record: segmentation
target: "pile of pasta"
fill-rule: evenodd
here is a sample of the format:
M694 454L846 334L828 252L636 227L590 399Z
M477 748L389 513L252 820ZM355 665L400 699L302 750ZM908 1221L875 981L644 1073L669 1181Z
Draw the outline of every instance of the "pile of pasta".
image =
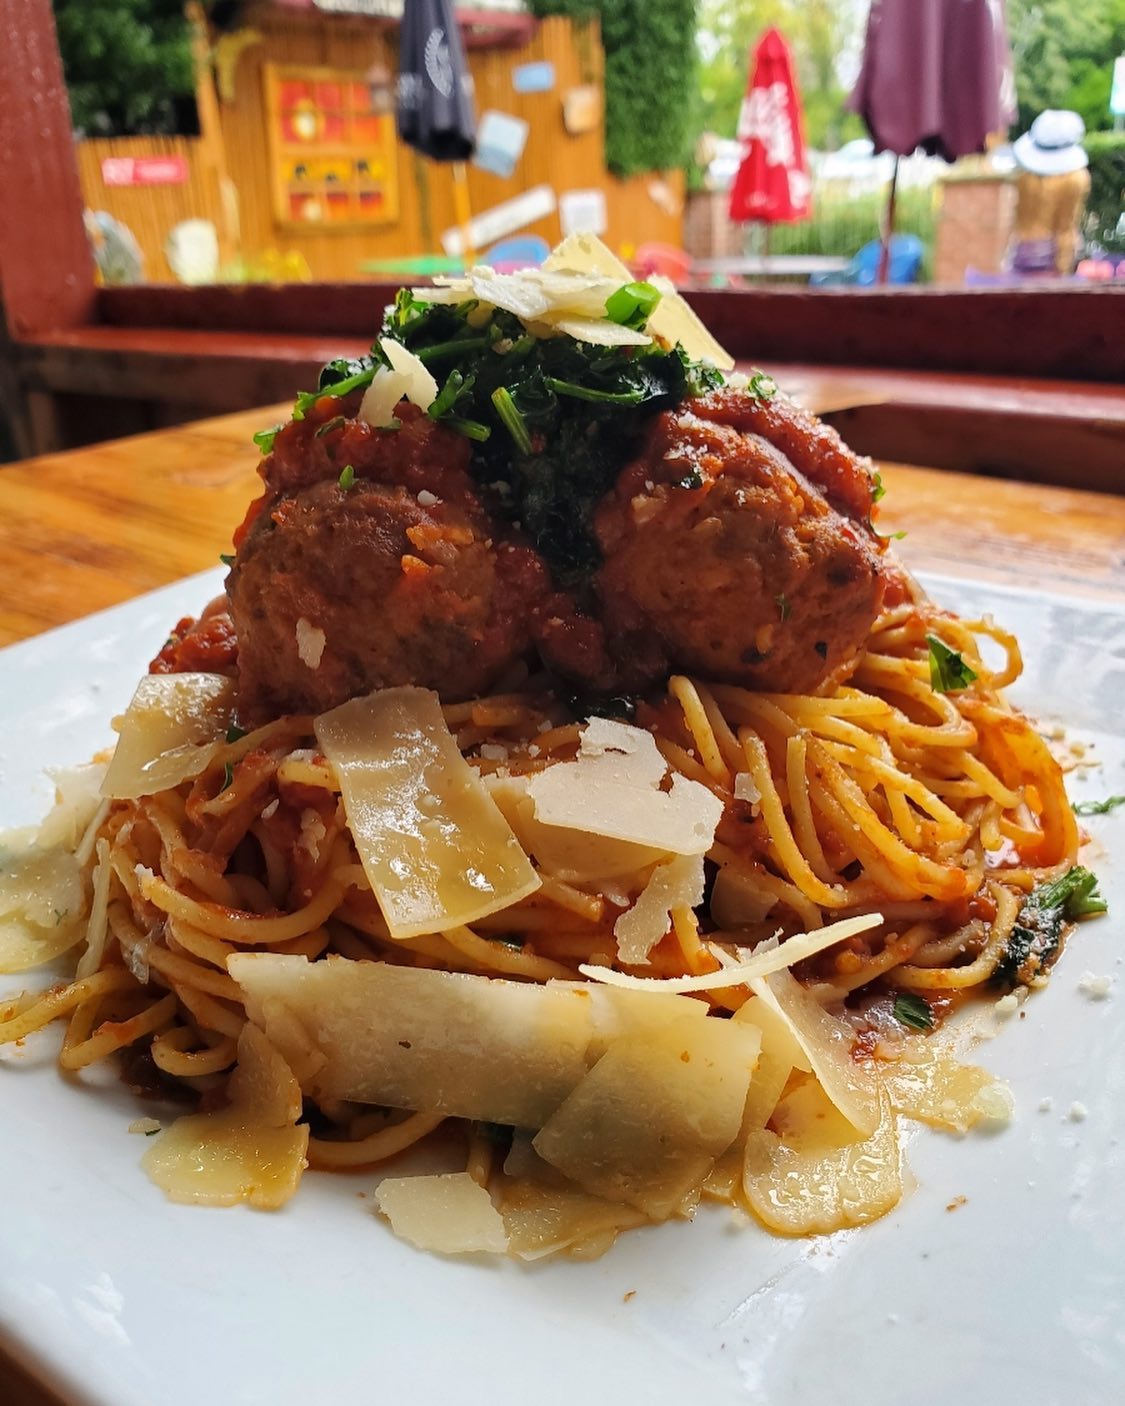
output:
M412 1175L398 1163L378 1183L375 1200L395 1231L424 1249L596 1256L625 1228L692 1215L701 1198L730 1202L782 1234L821 1232L874 1220L902 1196L899 1117L960 1131L1009 1109L1004 1087L916 1031L995 978L1026 894L1074 864L1079 836L1058 768L1034 727L1001 696L1021 667L1015 640L988 621L961 622L917 595L883 614L850 677L815 696L772 695L675 676L629 720L574 716L540 678L516 677L497 695L447 707L422 688L386 689L315 718L286 716L245 734L234 723L234 682L218 675L151 675L138 686L111 759L71 777L33 846L8 864L0 915L0 969L22 969L77 950L73 979L0 1006L0 1043L65 1020L59 1065L72 1072L119 1054L127 1079L144 1092L193 1100L145 1150L148 1174L176 1201L280 1207L307 1168L376 1169L424 1141L429 1172ZM934 641L963 664L960 683L943 687L932 669Z

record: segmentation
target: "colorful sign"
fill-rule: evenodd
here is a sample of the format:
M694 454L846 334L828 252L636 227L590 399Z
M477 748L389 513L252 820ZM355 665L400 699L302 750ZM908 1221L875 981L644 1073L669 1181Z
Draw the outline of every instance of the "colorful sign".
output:
M101 172L104 183L111 187L122 187L152 185L173 185L186 184L188 177L187 159L179 155L164 156L112 157L104 158L101 163Z
M399 217L397 151L394 117L373 98L371 82L365 73L318 68L265 65L267 110L275 220L282 226L352 228L395 222Z

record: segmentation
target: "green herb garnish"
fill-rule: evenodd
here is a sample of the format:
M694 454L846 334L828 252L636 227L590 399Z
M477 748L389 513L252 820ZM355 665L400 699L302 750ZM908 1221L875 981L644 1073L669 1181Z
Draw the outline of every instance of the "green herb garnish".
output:
M606 316L612 322L638 330L643 329L662 297L660 291L648 282L638 281L624 285L606 300Z
M924 998L914 993L903 992L896 996L893 1008L894 1017L903 1025L918 1030L928 1030L934 1027L934 1018L932 1008Z
M945 694L962 690L978 678L977 674L964 660L961 654L945 645L937 636L931 634L926 636L929 652L930 682L935 692Z
M236 724L232 724L226 729L225 739L228 744L235 743L247 735L247 732Z
M508 430L520 454L529 455L532 451L532 442L526 419L516 406L510 391L504 387L499 387L492 393L492 403L501 421Z
M228 762L224 764L224 777L223 782L219 789L220 794L231 786L233 779L233 765Z
M284 426L278 425L271 428L256 432L252 437L253 442L260 450L263 455L268 454L272 451L276 437Z
M1125 795L1113 795L1101 800L1087 801L1075 803L1072 808L1077 815L1084 816L1108 814L1118 807L1125 804Z
M788 619L791 612L791 607L784 593L775 595L774 599L778 609L780 621L784 621Z
M778 386L774 378L761 371L755 371L748 382L748 389L754 395L763 399L771 399L778 393Z
M1105 912L1108 905L1097 891L1097 877L1084 867L1075 866L1058 879L1036 887L1025 899L1009 936L1005 952L994 974L994 980L1006 984L1041 985L1059 952L1064 922Z
M872 504L879 502L885 496L886 490L881 477L881 471L875 470L872 475Z
M219 561L226 566L229 567L234 563L235 557L234 553L219 553Z
M636 405L644 398L642 389L615 392L577 384L552 377L544 377L544 384L556 394L584 400L593 403L628 405Z
M339 476L338 481L339 487L346 492L353 488L356 481L356 476L354 468L350 463L344 467Z

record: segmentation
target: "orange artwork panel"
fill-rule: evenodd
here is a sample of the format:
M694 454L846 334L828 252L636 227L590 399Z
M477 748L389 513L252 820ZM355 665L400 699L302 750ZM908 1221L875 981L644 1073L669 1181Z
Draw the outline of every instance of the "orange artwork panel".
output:
M393 117L372 112L371 91L362 74L322 68L299 68L269 64L265 65L265 91L275 220L283 227L351 228L392 223L399 218L397 139Z

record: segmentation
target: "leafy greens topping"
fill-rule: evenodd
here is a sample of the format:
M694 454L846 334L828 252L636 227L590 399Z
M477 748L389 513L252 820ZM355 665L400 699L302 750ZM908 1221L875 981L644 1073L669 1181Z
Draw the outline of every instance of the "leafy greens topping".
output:
M559 584L582 594L601 559L590 525L594 506L614 484L621 467L637 451L646 424L654 414L724 384L724 375L709 363L692 361L680 347L593 345L566 335L534 337L512 313L470 299L460 304L430 303L404 288L388 310L380 335L401 342L433 372L440 388L426 414L472 442L471 472L491 493L497 509L521 527L548 562ZM333 361L321 373L319 389L299 396L293 417L300 420L321 396L339 397L368 386L387 359L377 340L368 357ZM606 303L608 320L642 330L661 296L650 283L625 283ZM753 393L770 396L776 388L771 378L758 374ZM688 475L680 485L686 489L701 487L700 477Z
M928 1030L934 1027L934 1019L932 1009L926 999L914 993L903 992L896 997L893 1008L894 1017L903 1025L913 1029Z
M1007 947L993 978L1005 984L1041 985L1058 954L1065 922L1106 912L1107 905L1097 890L1097 877L1084 867L1075 866L1059 878L1036 888L1025 899L1007 942Z
M935 692L944 694L962 690L978 678L977 674L964 660L961 654L945 645L937 636L931 634L926 636L929 652L930 682Z
M1076 814L1081 816L1102 815L1110 813L1119 806L1125 805L1125 795L1112 795L1103 799L1075 803L1072 808Z

